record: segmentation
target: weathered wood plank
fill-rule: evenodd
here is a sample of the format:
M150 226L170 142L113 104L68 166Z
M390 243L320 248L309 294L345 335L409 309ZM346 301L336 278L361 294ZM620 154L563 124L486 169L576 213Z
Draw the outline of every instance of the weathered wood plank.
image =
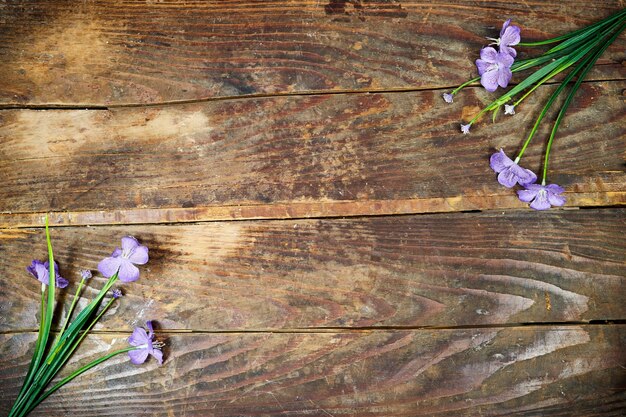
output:
M545 38L579 28L607 16L623 7L622 1L595 2L591 7L587 1L529 1L518 3L503 1L478 2L469 0L417 2L342 0L297 2L281 0L270 1L152 2L90 0L18 1L11 0L0 5L0 103L7 105L41 104L90 105L114 105L134 103L154 103L228 96L350 90L369 91L411 88L439 88L462 83L474 72L473 63L481 46L486 44L485 36L494 36L505 18L513 18L528 39ZM625 42L622 37L606 54L591 79L622 79Z
M444 104L439 92L331 95L234 100L150 108L127 108L108 111L50 111L16 110L0 112L0 181L0 212L21 214L0 215L0 226L8 227L33 224L32 212L69 211L60 221L75 224L93 224L108 222L203 220L209 219L360 214L369 210L378 214L525 207L512 191L500 186L489 166L489 155L502 146L511 154L518 149L551 88L546 87L519 108L519 114L493 124L486 122L477 125L468 136L459 133L459 121L473 114L490 98L482 89L469 89L452 105ZM626 175L623 170L625 136L623 92L625 81L584 84L563 125L554 146L549 180L565 187L569 206L626 204ZM548 123L527 151L523 164L537 172L541 164ZM174 208L151 215L146 211L135 217L129 209ZM352 208L346 202L366 204Z
M584 326L422 331L393 331L287 334L161 334L168 342L166 362L161 368L153 361L139 367L130 364L126 357L118 357L101 365L49 398L34 415L118 416L123 415L161 416L292 416L400 416L553 415L621 415L626 407L626 395L624 386L626 358L623 347L626 342L626 328L618 325ZM19 387L34 340L33 334L0 335L0 410L6 412ZM127 334L93 336L81 349L80 364L124 346Z
M210 223L180 226L70 227L52 229L53 243L62 274L76 283L79 269L96 267L98 261L109 255L122 236L132 234L150 247L151 259L139 281L124 286L126 294L115 313L104 317L101 329L129 329L134 320L158 317L166 328L215 330L395 326L445 326L616 319L626 318L626 276L624 224L626 209L605 209L546 213L524 212L433 215L347 219ZM37 329L39 283L24 271L32 256L42 258L47 254L42 229L0 230L0 309L0 330ZM84 305L96 293L90 288L80 305ZM102 286L101 278L94 278L93 288ZM66 309L71 299L65 296Z

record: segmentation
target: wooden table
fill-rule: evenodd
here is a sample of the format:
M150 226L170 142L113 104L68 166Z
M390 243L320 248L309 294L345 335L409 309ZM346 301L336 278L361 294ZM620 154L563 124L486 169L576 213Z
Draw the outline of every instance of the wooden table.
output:
M493 97L477 85L466 89L447 106L440 95L474 75L477 52L510 16L528 40L559 35L598 20L624 7L622 1L432 1L426 2L364 1L24 1L0 2L0 411L6 416L26 371L36 336L39 284L23 270L32 259L46 257L42 218L51 212L52 237L61 271L72 283L60 296L67 310L81 268L93 269L129 233L150 247L150 259L137 282L123 286L125 296L75 355L72 368L124 345L133 327L153 318L167 344L165 365L133 366L121 355L93 369L43 402L35 416L334 416L623 415L626 408L625 297L626 153L624 36L607 50L573 102L554 146L550 180L566 187L566 207L536 213L517 200L515 193L497 184L488 157L496 148L516 152L554 84L543 86L509 118L481 122L463 136L458 127ZM539 171L548 123L525 155L527 167ZM79 304L84 305L105 280L94 277Z

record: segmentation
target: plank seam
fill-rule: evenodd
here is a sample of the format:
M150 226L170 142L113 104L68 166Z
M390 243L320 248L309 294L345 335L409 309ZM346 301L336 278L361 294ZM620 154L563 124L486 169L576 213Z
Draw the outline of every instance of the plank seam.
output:
M455 89L457 85L448 86L417 88L410 87L402 88L377 89L363 90L335 90L331 91L323 90L314 90L298 92L275 93L269 94L253 94L234 96L211 97L196 99L167 101L155 103L136 103L101 105L95 104L86 104L82 105L76 104L0 104L0 111L5 110L37 110L41 111L58 110L80 110L103 111L117 109L134 108L172 107L181 105L227 101L251 100L271 98L339 95L380 94L403 93L430 92ZM615 79L583 80L583 84L600 83L626 82L626 78L617 78ZM468 85L465 89L472 89L476 88L483 89L479 82ZM543 86L549 86L560 85L561 83L557 81L543 83ZM510 83L509 86L515 86L515 83Z
M456 330L495 329L544 327L601 326L621 326L626 325L626 319L593 319L595 320L540 322L526 322L491 324L463 325L449 326L369 326L343 327L325 326L302 328L268 329L213 329L205 330L183 329L169 329L155 330L155 333L164 334L247 334L270 333L300 333L304 334L315 333L343 333L389 331L423 331ZM92 330L89 334L127 334L132 330ZM0 334L11 334L36 333L37 329L31 329L0 331Z

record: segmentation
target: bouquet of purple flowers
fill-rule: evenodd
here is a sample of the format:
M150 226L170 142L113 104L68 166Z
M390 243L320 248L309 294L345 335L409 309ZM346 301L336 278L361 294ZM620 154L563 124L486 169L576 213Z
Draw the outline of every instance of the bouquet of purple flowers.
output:
M154 340L153 322L147 321L148 332L142 328L135 328L129 339L129 346L109 353L76 370L49 387L58 372L66 364L88 333L98 321L122 295L120 288L113 288L118 281L125 283L136 281L139 277L139 270L136 265L142 265L148 262L148 248L139 244L135 238L130 236L122 237L122 248L116 248L111 255L100 262L98 268L101 274L108 279L95 298L70 322L83 286L92 276L92 272L88 270L80 271L80 280L64 322L54 338L51 338L56 288L66 288L69 282L59 274L58 266L54 259L47 218L45 218L45 226L48 254L48 261L33 260L26 270L41 283L41 291L40 326L34 352L24 383L10 412L9 417L24 417L51 394L76 377L97 365L119 354L127 353L132 363L141 365L150 354L161 364L163 360L162 350L163 343Z
M509 189L518 184L524 188L517 192L520 201L530 203L531 209L544 210L554 206L562 206L567 200L561 195L565 190L557 184L546 184L549 158L554 138L565 113L582 81L601 55L626 27L626 9L617 13L589 26L564 35L543 41L522 43L520 27L512 25L510 19L505 22L497 39L489 38L498 49L488 45L482 49L476 63L479 76L464 83L449 93L442 94L446 103L452 103L455 94L468 85L478 81L490 92L496 91L498 87L506 88L515 73L531 68L538 68L533 73L489 104L467 123L461 124L462 134L468 134L472 125L484 114L491 111L494 121L503 105L505 115L514 115L516 107L536 89L562 72L571 68L561 83L549 97L515 159L509 158L501 149L490 157L491 168L497 173L498 182ZM565 98L554 123L546 145L541 184L537 184L537 174L520 166L519 162L552 104L574 78L576 78ZM551 45L557 44L537 57L516 61L517 53L513 46L531 47Z

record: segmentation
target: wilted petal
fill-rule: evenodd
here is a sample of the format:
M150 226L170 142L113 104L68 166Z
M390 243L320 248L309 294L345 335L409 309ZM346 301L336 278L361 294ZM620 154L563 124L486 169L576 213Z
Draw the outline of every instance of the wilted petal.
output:
M134 329L134 330L128 340L129 344L133 346L139 346L148 345L151 343L151 339L143 328L138 327Z
M162 365L163 361L163 354L161 350L157 349L153 349L151 353L153 357L157 360L160 365Z
M122 282L131 282L136 281L139 277L139 269L135 266L128 260L124 258L111 258L114 259L119 259L120 263L118 277Z
M145 362L147 358L149 353L147 348L143 348L141 349L137 349L129 351L128 354L132 363L137 365L141 364Z
M515 113L515 106L513 105L505 104L505 109L504 114L507 115L514 115Z
M108 278L112 276L117 272L121 265L123 258L119 257L109 257L101 261L98 265L98 269L102 275Z
M154 334L154 332L153 325L151 320L150 320L146 322L146 325L148 329L148 335L147 333L148 338L152 339Z
M133 263L136 264L142 265L148 262L149 259L148 254L148 248L145 246L138 246L131 252L127 259Z
M62 277L57 275L55 283L56 287L60 288L64 288L67 287L68 283L68 281Z
M490 165L493 170L497 173L499 173L515 163L506 155L501 148L500 151L493 154L490 158Z

